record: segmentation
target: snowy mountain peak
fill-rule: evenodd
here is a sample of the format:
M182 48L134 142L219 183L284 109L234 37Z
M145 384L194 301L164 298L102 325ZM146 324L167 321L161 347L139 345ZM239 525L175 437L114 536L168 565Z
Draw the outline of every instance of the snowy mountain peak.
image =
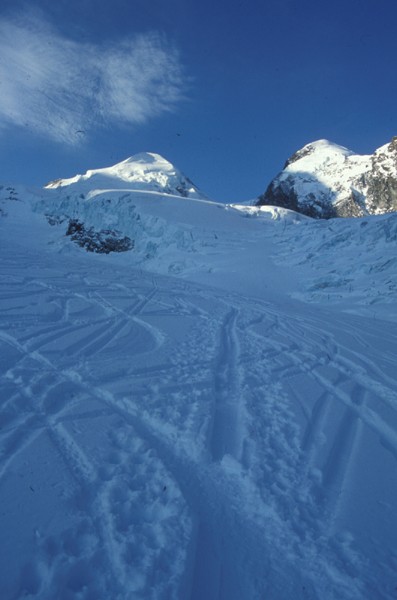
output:
M307 164L321 163L328 160L336 160L343 161L347 156L355 155L352 151L342 146L325 139L321 139L307 144L291 156L287 161L284 168L287 168L304 159ZM300 168L302 165L300 162Z
M265 192L258 200L258 205L273 205L294 210L316 218L363 216L369 214L378 214L397 210L397 138L393 138L391 142L380 148L372 155L359 155L344 147L323 139L306 145L291 156L280 173L272 181Z
M153 171L171 172L176 170L172 164L159 154L148 152L143 152L132 156L111 167L102 170L111 173L113 172L119 176L127 180L131 177L133 177L138 173Z
M206 199L205 195L182 173L168 161L159 154L148 152L143 152L132 156L112 166L88 171L84 174L79 174L71 178L52 181L45 186L46 189L75 188L81 193L96 190L114 190L121 189L129 191L158 192L162 194L167 194L200 199Z
M347 148L331 141L327 139L320 139L308 144L303 148L310 148L314 151L324 151L337 152L345 154L353 154L353 152Z
M173 168L172 164L159 154L150 152L142 152L134 155L126 159L120 163L117 163L120 165L130 163L139 163L156 164L160 164L165 167L168 166Z

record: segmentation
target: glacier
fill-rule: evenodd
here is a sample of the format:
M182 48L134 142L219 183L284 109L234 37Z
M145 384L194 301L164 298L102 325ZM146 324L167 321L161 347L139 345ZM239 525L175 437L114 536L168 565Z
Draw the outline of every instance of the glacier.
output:
M357 218L315 220L282 207L225 205L209 200L181 174L158 155L147 153L114 167L55 182L40 190L5 184L0 190L0 387L0 482L1 512L0 594L2 598L152 600L315 600L391 599L395 597L396 579L397 484L396 275L397 213ZM89 253L66 236L69 221L76 220L92 232L112 231L135 242L127 252Z

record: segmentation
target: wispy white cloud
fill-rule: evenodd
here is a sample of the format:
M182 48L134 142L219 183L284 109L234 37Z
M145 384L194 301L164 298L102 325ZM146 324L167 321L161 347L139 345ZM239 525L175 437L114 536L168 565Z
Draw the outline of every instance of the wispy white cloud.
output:
M97 127L142 123L165 112L172 111L183 97L186 84L177 51L160 35L155 33L139 35L110 44L91 44L67 39L46 22L36 16L25 20L0 19L0 126L16 125L29 127L37 133L63 143L76 144L81 137L81 131L90 135Z

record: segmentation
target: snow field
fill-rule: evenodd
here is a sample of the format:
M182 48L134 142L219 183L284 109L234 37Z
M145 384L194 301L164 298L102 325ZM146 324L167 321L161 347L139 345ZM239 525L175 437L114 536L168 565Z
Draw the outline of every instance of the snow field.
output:
M396 339L393 291L387 294L381 264L393 241L393 215L376 218L360 229L360 220L319 224L284 213L220 207L212 203L153 200L136 196L134 202L142 238L136 253L107 257L90 255L62 237L60 226L50 227L23 202L6 205L8 216L0 219L0 380L1 384L0 475L2 550L0 558L0 592L5 598L124 599L331 599L393 598L395 585L396 477L397 440L395 355ZM312 278L328 278L332 267L348 270L357 290L353 296L345 283L340 284L340 298L311 293ZM153 256L142 250L153 232L147 223L161 223ZM373 274L370 291L361 272L363 263ZM340 227L334 244L327 245L328 228ZM84 205L76 205L79 216L89 215ZM393 262L388 264L388 277L394 277ZM306 255L316 249L323 251L311 259ZM378 289L376 306L370 299Z

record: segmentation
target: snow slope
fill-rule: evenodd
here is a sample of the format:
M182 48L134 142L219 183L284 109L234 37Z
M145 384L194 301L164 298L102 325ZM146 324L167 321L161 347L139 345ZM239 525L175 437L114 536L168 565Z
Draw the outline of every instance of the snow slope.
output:
M395 595L397 508L397 387L395 365L396 339L396 215L318 222L279 208L222 205L141 188L122 191L117 187L81 192L76 182L62 189L30 190L8 186L0 190L0 320L1 450L0 475L1 513L0 593L3 598L152 600L392 599ZM98 230L112 228L136 241L133 251L104 255L85 252L64 235L69 218L77 218Z

